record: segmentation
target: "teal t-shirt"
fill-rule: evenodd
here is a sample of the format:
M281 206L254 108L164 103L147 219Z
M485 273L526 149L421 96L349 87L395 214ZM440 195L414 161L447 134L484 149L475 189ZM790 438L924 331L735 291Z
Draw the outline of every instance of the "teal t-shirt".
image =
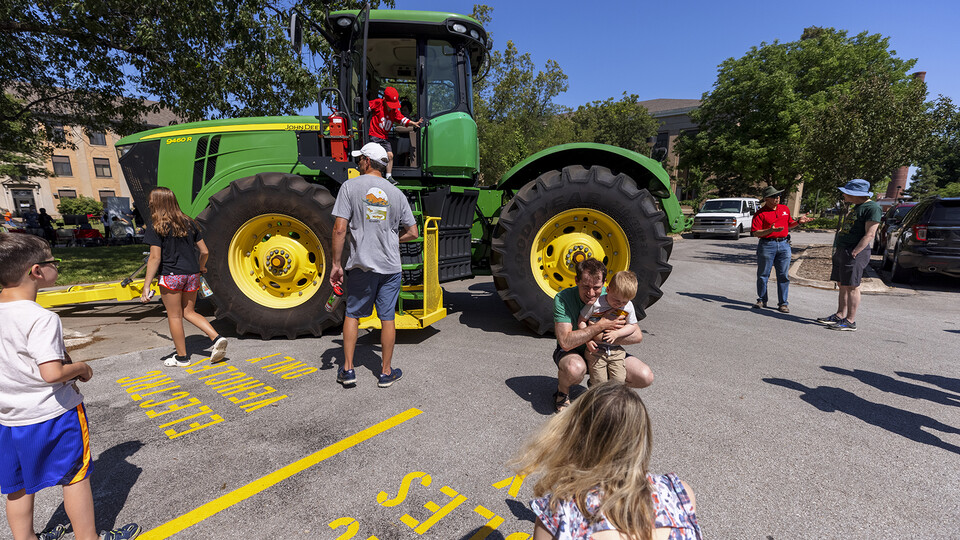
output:
M869 200L865 202L854 206L852 210L845 216L837 235L835 244L838 248L851 249L857 245L866 233L866 223L870 221L880 222L882 215L882 211L879 205L875 201Z

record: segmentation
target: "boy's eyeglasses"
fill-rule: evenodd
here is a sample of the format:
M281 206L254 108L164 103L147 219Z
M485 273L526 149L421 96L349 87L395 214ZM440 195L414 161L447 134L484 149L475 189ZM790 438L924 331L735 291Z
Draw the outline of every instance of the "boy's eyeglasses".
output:
M62 262L62 259L58 258L57 258L45 261L41 261L33 264L39 265L50 264L54 265L55 269L59 270L59 267Z

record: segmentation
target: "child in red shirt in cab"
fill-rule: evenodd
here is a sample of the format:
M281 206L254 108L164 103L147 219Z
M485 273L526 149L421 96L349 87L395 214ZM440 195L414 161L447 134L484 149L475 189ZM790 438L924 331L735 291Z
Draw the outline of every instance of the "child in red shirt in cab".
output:
M415 122L404 116L400 112L400 103L398 91L392 87L386 87L384 91L384 98L369 100L369 109L371 114L369 128L370 141L380 144L387 153L388 158L386 179L392 181L392 170L394 154L392 146L387 137L390 130L395 122L403 126L412 126L419 128L423 120L422 118Z

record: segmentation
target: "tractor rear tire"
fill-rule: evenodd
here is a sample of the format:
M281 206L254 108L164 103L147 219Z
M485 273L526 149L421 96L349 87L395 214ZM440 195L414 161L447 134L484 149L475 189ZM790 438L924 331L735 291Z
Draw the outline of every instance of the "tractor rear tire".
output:
M326 188L306 182L301 176L281 173L263 173L237 180L211 198L208 207L198 216L210 254L206 278L211 285L217 318L231 321L239 334L257 334L266 339L276 336L285 336L291 339L304 334L319 336L325 328L341 324L344 312L343 302L332 314L324 308L332 289L328 281L334 218L331 214L335 199ZM269 261L278 261L279 266L271 266Z
M648 190L638 188L634 180L626 174L614 174L606 167L594 166L589 169L576 165L546 172L523 187L503 210L492 243L492 272L499 295L516 318L540 335L553 331L553 298L558 291L575 285L573 262L587 256L598 258L606 264L610 275L618 270L631 270L637 274L639 286L633 302L639 319L645 316L644 309L658 300L663 294L660 287L673 269L668 263L673 243L665 231L665 216ZM557 257L553 262L542 260ZM553 248L562 250L558 255Z

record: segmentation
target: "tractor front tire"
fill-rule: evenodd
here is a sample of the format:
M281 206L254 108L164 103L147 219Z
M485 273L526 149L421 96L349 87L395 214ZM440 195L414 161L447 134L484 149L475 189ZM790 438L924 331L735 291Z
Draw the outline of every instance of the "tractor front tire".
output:
M546 172L523 187L503 210L492 243L493 254L491 267L498 293L515 317L535 332L542 335L553 330L553 297L561 290L575 285L575 266L577 262L591 257L602 261L608 267L608 278L618 270L632 270L638 277L638 291L633 301L639 319L645 316L644 309L662 297L661 285L673 269L668 263L673 241L666 235L664 213L658 209L654 197L645 189L638 188L634 180L626 174L614 174L606 167L594 166L589 169L576 165Z
M324 308L332 289L328 281L334 218L331 213L335 199L326 188L306 182L302 177L283 173L263 173L237 180L211 198L208 207L196 218L203 228L205 241L210 253L206 278L211 285L217 318L232 321L239 334L256 334L266 339L276 336L285 336L291 339L304 334L319 336L325 328L339 324L343 319L343 305L331 313Z

